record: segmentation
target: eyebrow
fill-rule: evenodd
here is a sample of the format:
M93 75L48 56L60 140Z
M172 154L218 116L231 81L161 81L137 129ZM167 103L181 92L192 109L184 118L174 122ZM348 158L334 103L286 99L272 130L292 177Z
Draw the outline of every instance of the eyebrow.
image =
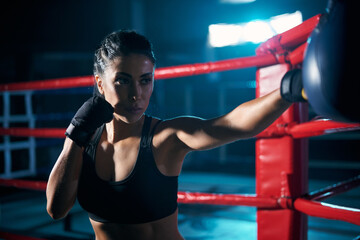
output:
M121 75L123 75L127 77L132 78L132 75L125 72L118 72L117 71L116 76ZM152 76L154 74L151 72L147 72L149 73L145 73L140 76L140 78L148 76L148 75Z

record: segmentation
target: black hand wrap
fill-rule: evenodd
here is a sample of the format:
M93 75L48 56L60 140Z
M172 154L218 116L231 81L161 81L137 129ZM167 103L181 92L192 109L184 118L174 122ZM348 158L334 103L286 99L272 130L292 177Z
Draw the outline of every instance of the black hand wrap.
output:
M302 74L302 70L300 69L293 69L295 70L288 71L283 77L281 81L281 84L280 89L282 98L290 102L306 102L306 100L303 95L302 90L303 92Z
M104 99L98 96L94 96L87 100L79 109L76 113L71 122L65 133L65 135L74 141L78 145L81 147L85 147L90 140L96 129L105 123L110 122L113 118L113 114L114 110L112 106Z

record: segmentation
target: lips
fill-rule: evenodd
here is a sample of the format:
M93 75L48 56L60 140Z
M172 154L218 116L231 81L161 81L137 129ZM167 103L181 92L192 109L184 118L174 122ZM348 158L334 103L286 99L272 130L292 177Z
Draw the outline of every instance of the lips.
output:
M143 108L136 106L132 106L134 107L130 107L126 108L126 112L127 111L131 113L135 114L139 113L143 111Z

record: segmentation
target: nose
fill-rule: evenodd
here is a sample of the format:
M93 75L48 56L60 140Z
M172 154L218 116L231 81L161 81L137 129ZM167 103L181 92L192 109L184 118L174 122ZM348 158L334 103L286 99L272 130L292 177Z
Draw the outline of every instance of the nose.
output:
M128 96L130 101L135 102L139 100L141 95L141 86L140 88L139 84L133 83L134 84L130 84L129 89L129 94Z

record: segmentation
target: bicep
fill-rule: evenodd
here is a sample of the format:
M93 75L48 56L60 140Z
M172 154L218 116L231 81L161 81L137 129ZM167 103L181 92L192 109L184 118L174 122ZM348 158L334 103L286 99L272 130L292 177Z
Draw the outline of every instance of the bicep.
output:
M235 131L231 127L226 121L226 118L224 116L211 119L205 119L194 117L181 117L170 120L169 124L171 125L178 140L188 151L205 150L211 149L230 142L237 140L239 137L239 132Z

